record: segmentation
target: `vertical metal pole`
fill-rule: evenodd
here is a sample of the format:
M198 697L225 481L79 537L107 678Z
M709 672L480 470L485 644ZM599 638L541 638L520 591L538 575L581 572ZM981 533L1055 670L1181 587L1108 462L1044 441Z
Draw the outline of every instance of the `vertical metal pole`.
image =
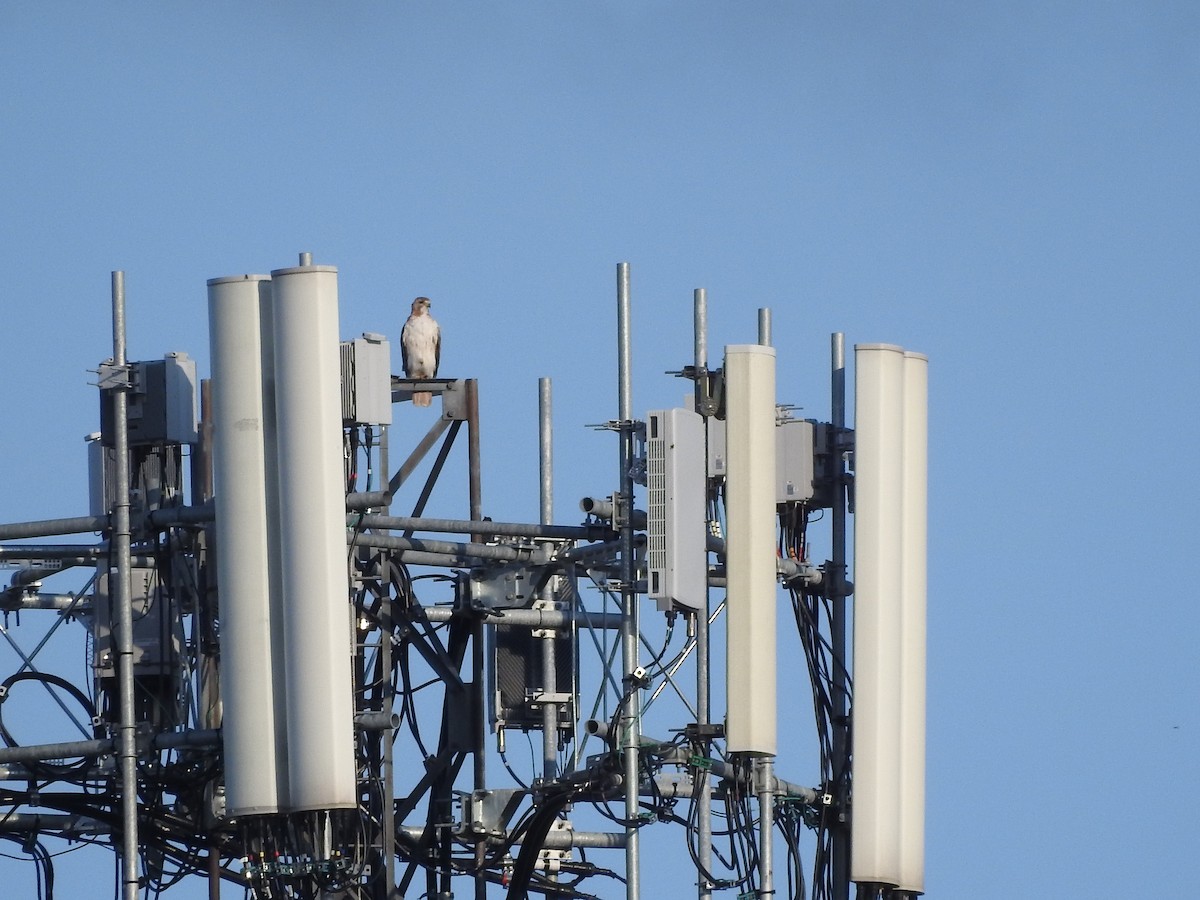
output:
M768 308L760 308L758 311L758 344L765 346L772 346L771 321L771 310Z
M708 769L699 768L696 776L697 830L697 857L703 871L698 873L698 900L712 900L712 885L705 873L712 871L712 821ZM709 724L711 716L711 692L709 639L710 593L706 576L704 609L695 615L695 637L697 693L697 724L701 726ZM694 365L696 372L696 407L700 410L707 384L707 301L705 289L699 288L694 290ZM708 431L708 417L705 421L706 442Z
M621 745L623 752L626 826L626 900L640 900L640 861L639 830L633 825L639 814L640 694L633 681L633 674L638 665L639 610L636 591L636 563L634 550L633 499L634 426L632 408L632 365L631 332L630 269L628 262L618 263L618 366L620 453L620 492L623 511L621 526L622 665L623 671L622 688L627 693L621 730Z
M694 291L694 363L698 377L707 373L707 306L706 289L697 287Z
M220 900L220 869L219 846L215 841L211 841L208 848L207 859L208 900Z
M395 734L391 729L383 733L381 743L383 775L383 823L384 835L385 899L392 900L399 895L396 885L394 750ZM393 596L389 591L384 594L382 608L385 617L381 631L381 651L383 655L383 671L391 671L392 657L391 635L393 618ZM383 424L380 428L379 450L380 487L387 492L389 466L389 426ZM394 708L395 692L389 688L385 692L386 701L381 707L388 713Z
M553 444L552 421L552 382L549 377L539 378L539 430L540 520L543 525L553 524Z
M773 836L774 814L773 804L774 790L774 758L769 756L756 759L757 789L759 812L759 833L758 837L759 861L759 896L766 898L773 898L775 892L773 882Z
M482 520L480 449L479 416L478 383L476 379L467 379L465 383L465 392L468 433L470 519L474 521Z
M202 379L200 383L200 416L199 441L191 456L191 502L197 505L210 501L213 496L213 475L212 460L213 428L212 379ZM206 729L220 726L213 715L217 694L215 658L200 651L204 643L201 636L205 627L198 615L193 617L193 635L198 654L198 682L199 704L198 727ZM220 847L215 839L209 842L207 853L208 900L220 900ZM207 544L209 532L205 529L197 538L200 548Z
M199 440L192 453L190 474L192 502L196 504L207 502L213 495L213 476L212 457L213 435L212 388L211 379L202 379L199 387L201 413L199 427Z
M486 762L485 731L482 718L486 707L484 636L484 621L479 617L471 625L472 673L476 720L473 753L473 782L476 790L486 789ZM480 521L482 517L478 383L476 379L466 379L465 392L468 433L469 480L469 504L471 521ZM475 900L485 900L487 887L484 873L481 869L475 876Z
M552 387L550 378L539 378L539 463L540 485L540 520L543 525L553 524L553 477L552 408ZM558 723L559 708L557 703L542 702L543 730L543 778L548 782L557 776ZM548 694L557 692L556 629L545 629L542 638L542 675L543 693ZM553 590L548 584L541 599L545 601L553 601Z
M116 483L113 519L112 547L116 563L115 620L120 716L118 728L118 754L123 828L121 867L122 895L126 900L137 900L139 893L139 855L136 750L135 693L133 671L133 633L131 595L130 459L127 422L128 386L127 381L113 390ZM125 288L123 271L113 271L112 279L113 362L118 369L126 366Z
M836 445L830 449L833 481L831 585L831 648L833 656L831 697L833 738L833 770L838 783L834 785L838 819L832 826L833 900L848 900L850 893L850 849L845 790L849 768L849 721L847 717L846 664L846 541L847 521L845 468L843 454ZM845 342L843 333L838 332L831 335L831 398L832 440L840 443L846 424Z

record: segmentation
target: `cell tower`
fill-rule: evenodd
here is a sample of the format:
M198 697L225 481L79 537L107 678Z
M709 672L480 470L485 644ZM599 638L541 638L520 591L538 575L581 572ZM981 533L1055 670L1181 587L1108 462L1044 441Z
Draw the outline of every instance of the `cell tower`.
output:
M132 363L126 356L124 275L113 273L113 356L99 367L101 430L89 438L89 515L0 526L0 563L12 573L0 610L20 616L0 654L0 833L32 857L45 896L52 896L54 842L84 840L115 852L121 900L207 879L208 897L361 899L663 896L645 873L674 872L670 897L912 898L924 892L926 357L886 344L856 347L855 429L847 427L844 337L832 335L829 421L796 419L778 399L769 310L759 311L759 343L725 346L719 365L709 365L706 292L694 292L694 359L677 373L693 385L687 407L634 413L629 266L617 268L618 417L603 426L619 440L611 494L581 499L578 523L553 522L552 383L539 380L540 522L496 522L484 516L477 381L457 378L409 379L393 375L388 339L373 333L343 342L338 333L337 271L302 254L299 266L208 281L211 376L203 381L185 353ZM452 478L452 452L465 425L468 508L460 519L424 515L438 482ZM91 677L78 683L51 670L50 637L72 629L88 646ZM440 397L440 415L412 448L395 446L414 391ZM22 741L30 722L60 719L80 732L72 740ZM779 716L811 720L811 747L778 741ZM845 556L850 521L855 534L853 573Z

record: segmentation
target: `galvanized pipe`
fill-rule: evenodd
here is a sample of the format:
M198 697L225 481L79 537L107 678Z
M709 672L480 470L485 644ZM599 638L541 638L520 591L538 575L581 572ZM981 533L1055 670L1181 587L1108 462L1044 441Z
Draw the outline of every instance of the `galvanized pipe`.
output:
M617 630L621 628L621 615L613 613L547 609L518 609L499 610L486 620L490 623L532 628L536 629L569 627L574 623L601 629ZM430 622L448 622L457 615L467 614L457 609L449 606L423 607L423 613Z
M621 524L621 594L623 625L622 634L622 687L626 694L621 740L625 780L625 818L630 823L636 821L639 814L638 780L640 745L640 693L632 678L638 663L639 607L636 591L636 565L632 516L634 493L633 468L634 456L634 432L632 394L632 364L630 270L628 262L618 263L618 373L620 452L619 465L620 491L626 514ZM638 828L629 823L626 828L626 900L640 900L640 853Z
M846 597L847 492L845 466L841 450L836 445L830 448L834 492L831 521L831 563L825 575L833 582L828 591L831 601L830 639L833 658L831 694L834 770L844 774L849 765L849 731L846 664L847 622ZM850 892L850 839L846 820L844 782L838 786L838 820L832 831L833 900L848 900ZM831 422L834 442L839 442L846 429L846 378L844 333L836 332L831 335Z
M454 568L471 568L485 564L488 560L477 557L460 554L444 553L399 549L394 549L397 559L405 564L436 566ZM356 541L355 546L365 545L370 546L370 542Z
M482 520L480 431L478 385L477 379L466 379L465 386L466 414L468 433L468 445L469 517L473 522ZM483 647L484 627L481 619L471 624L471 662L473 686L477 710L486 709L485 656ZM473 782L476 790L483 790L486 786L486 750L484 728L476 728L473 749ZM480 871L475 878L475 900L486 900L486 880Z
M385 508L389 506L391 501L391 494L386 491L371 491L369 492L358 492L347 494L346 499L346 508L350 510L362 510L372 508Z
M709 632L711 602L708 579L705 580L704 610L694 613L695 631L697 710L697 723L702 726L709 724L711 715L711 690ZM703 872L712 872L712 812L708 770L699 768L696 776L695 789L697 800L697 857ZM696 408L701 410L701 401L707 388L707 300L705 288L694 290L694 365L696 373ZM703 873L698 873L698 900L711 900L713 886ZM709 419L705 417L705 435L707 444Z
M134 718L133 631L130 547L131 543L130 514L130 457L128 439L128 385L126 381L113 390L115 461L115 501L112 519L112 544L116 561L114 603L117 618L114 624L119 690L118 758L120 779L123 832L122 836L121 869L122 894L125 900L138 900L140 892L139 865L136 723ZM112 276L113 363L119 369L126 367L125 281L123 271L113 271Z
M109 552L108 546L104 544L93 545L71 544L23 544L0 546L0 560L24 559L43 560L55 560L70 561L74 565L82 565L93 563L102 556L106 556Z
M61 611L71 609L81 612L90 611L92 607L91 603L71 594L34 592L22 595L14 600L6 596L0 602L0 606L5 610L13 611L20 610L50 610Z
M368 514L350 516L347 521L351 527L359 525L365 528L417 532L480 534L520 537L594 541L612 539L616 533L606 526L574 526L465 520L422 517L403 517Z
M569 830L551 830L539 844L542 848L554 850L563 850L575 848L594 849L620 849L626 845L626 835L622 833L592 832L580 832ZM424 834L425 828L421 826L402 826L399 830L411 840L420 840ZM518 838L512 845L519 846L523 843Z
M687 766L692 764L692 752L689 748L647 737L643 742L648 751L667 763ZM767 785L771 793L810 802L816 801L819 791L778 778L772 768L761 783ZM757 793L759 788L752 775L748 780L741 771L722 759L709 759L711 774L719 779L733 781ZM611 744L612 736L607 723L597 720L589 720L583 725L588 732Z
M0 540L14 540L41 537L98 532L108 529L110 522L110 516L87 516L83 517L65 518L0 525Z
M772 346L771 319L771 310L768 308L760 308L758 311L758 344L764 346Z
M539 464L540 486L539 502L540 512L540 525L545 526L551 525L554 521L553 504L553 441L552 418L552 380L543 376L539 381Z
M152 511L147 518L148 524L155 528L165 528L176 525L186 525L207 524L215 521L216 515L216 508L214 503L210 498L204 501L190 506L169 507Z
M619 419L623 422L631 421L633 416L632 393L632 354L631 321L630 267L628 262L621 262L617 266L618 288L618 357Z
M475 521L482 520L481 472L479 406L477 379L467 379L465 384L466 409L468 432L469 488L470 520Z
M541 525L547 526L553 523L553 445L552 422L552 388L550 378L539 378L539 504ZM544 701L541 706L543 739L543 777L548 782L557 776L557 763L559 704ZM542 656L542 688L545 695L552 696L558 691L556 656L557 631L553 629L544 629L541 640ZM542 591L541 602L548 606L553 600L553 591L549 584Z
M79 814L53 813L27 813L9 812L0 815L0 832L22 832L33 834L40 832L53 832L66 836L76 837L88 835L111 834L111 827L93 818Z
M773 856L774 798L773 789L774 783L774 757L763 757L756 760L755 788L757 795L759 810L758 860L759 864L759 896L770 898L774 896L773 871Z
M36 762L41 761L80 758L89 758L112 754L114 747L114 741L110 739L96 739L92 740L12 747L0 747L0 764Z
M533 549L475 543L464 543L402 537L369 532L360 532L351 535L349 540L353 545L395 550L409 550L471 558L478 560L492 560L504 562L527 561L535 556Z
M198 442L194 447L191 465L191 486L193 503L210 501L213 496L213 461L212 457L213 437L212 379L202 379L199 388L201 413L198 431Z

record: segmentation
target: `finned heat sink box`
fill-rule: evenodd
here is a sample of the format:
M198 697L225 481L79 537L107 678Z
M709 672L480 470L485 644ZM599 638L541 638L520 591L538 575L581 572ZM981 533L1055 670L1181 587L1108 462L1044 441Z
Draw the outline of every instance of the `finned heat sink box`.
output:
M680 408L648 412L646 433L647 509L647 572L648 594L664 610L677 606L693 609L704 608L707 576L706 454L704 420L699 414Z

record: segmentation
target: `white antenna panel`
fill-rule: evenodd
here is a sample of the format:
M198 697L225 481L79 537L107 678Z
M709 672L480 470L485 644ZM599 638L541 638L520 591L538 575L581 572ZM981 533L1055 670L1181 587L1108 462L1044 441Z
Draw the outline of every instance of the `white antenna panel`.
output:
M855 454L854 645L852 880L862 883L889 884L908 892L923 893L924 837L927 400L927 358L892 344L861 344L856 346Z
M346 553L338 319L337 269L329 266L304 266L272 271L272 293L278 457L282 593L287 614L284 618L289 802L293 810L353 808L358 802L355 774L351 656L351 630Z
M249 275L209 280L208 289L214 416L214 477L217 533L221 551L217 554L218 584L221 608L221 671L227 808L233 816L278 812L286 803L285 725L282 630L278 588L269 581L269 536L268 471L274 469L274 460L266 461L266 436L274 425L266 411L274 407L264 396L261 341L263 297L271 295L269 277Z
M760 756L775 756L777 745L776 686L776 626L777 562L775 484L775 395L776 361L774 348L760 345L729 345L725 354L728 457L726 484L727 537L726 542L727 594L727 701L726 735L728 751Z

